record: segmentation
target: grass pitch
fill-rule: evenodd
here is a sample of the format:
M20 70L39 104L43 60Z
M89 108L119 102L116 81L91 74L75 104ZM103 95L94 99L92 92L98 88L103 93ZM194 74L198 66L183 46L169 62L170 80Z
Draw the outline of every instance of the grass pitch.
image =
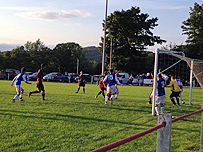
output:
M43 102L41 94L32 94L30 98L27 95L29 91L34 91L37 89L34 81L31 86L22 82L22 86L25 90L22 102L17 99L15 103L11 103L12 98L16 95L15 87L10 87L11 81L0 80L0 85L0 142L0 151L9 152L31 152L40 151L53 152L57 151L64 152L87 152L127 137L145 130L157 125L157 116L152 116L151 111L151 105L146 104L148 101L148 97L152 87L142 86L119 86L120 92L118 99L113 101L113 105L105 105L102 94L96 99L94 98L100 89L94 84L86 84L86 93L84 94L81 89L78 94L74 93L77 89L77 84L71 83L66 83L44 82L46 94L46 100ZM171 151L189 151L200 148L201 114L196 114L172 124ZM174 107L169 99L170 92L170 88L166 88L166 98L165 113L171 113L175 118L191 112L201 109L202 105L203 92L202 89L193 89L193 97L192 105L188 105L189 93L189 89L185 88L182 96L185 100L186 104L179 107ZM156 131L130 142L113 149L111 151L121 152L144 151L156 151L156 142L157 136Z

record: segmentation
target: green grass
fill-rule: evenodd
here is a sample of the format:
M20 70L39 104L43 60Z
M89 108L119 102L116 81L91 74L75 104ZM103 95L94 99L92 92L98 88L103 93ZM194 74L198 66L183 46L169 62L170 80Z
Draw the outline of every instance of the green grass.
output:
M86 84L86 93L82 94L82 89L78 94L74 93L77 89L77 84L62 83L48 82L44 82L46 93L46 100L42 101L41 94L33 94L30 98L27 96L28 92L36 90L36 83L33 81L31 86L22 82L22 86L25 90L23 103L18 100L13 104L11 101L15 94L15 87L10 87L11 81L0 80L0 87L0 151L9 152L49 151L52 152L58 151L63 152L87 152L127 137L145 130L157 125L157 116L152 116L151 111L151 105L147 105L149 94L152 88L143 86L119 86L120 91L119 98L114 101L113 105L105 105L101 94L96 100L95 96L99 91L99 87L93 84ZM199 149L200 145L201 118L201 114L196 114L172 124L171 151L190 151L190 149ZM193 98L192 105L188 105L189 89L185 88L182 95L186 102L186 104L179 107L174 107L169 99L170 88L166 88L166 98L165 113L172 113L173 116L177 117L201 109L203 94L202 89L193 89ZM157 131L151 133L109 151L129 152L136 151L140 152L152 151L156 152L156 147Z

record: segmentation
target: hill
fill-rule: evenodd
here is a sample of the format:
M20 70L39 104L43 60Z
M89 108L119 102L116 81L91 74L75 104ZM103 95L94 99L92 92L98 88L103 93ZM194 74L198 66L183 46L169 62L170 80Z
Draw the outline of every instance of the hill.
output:
M98 63L102 61L102 55L99 51L97 47L93 46L88 46L90 47L84 47L84 50L83 50L85 53L87 59L96 61Z

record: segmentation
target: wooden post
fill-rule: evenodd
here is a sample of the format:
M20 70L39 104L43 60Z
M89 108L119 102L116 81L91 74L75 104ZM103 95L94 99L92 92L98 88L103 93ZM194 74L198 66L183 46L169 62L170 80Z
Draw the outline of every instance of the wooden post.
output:
M158 120L158 124L160 124L164 122L165 124L166 122L166 126L159 129L158 128L157 135L157 152L170 152L171 140L171 131L172 119L172 115L170 114L162 114L164 115L159 115Z
M201 124L201 136L200 147L200 151L203 151L203 113L202 111ZM202 110L203 108L203 103L202 105Z

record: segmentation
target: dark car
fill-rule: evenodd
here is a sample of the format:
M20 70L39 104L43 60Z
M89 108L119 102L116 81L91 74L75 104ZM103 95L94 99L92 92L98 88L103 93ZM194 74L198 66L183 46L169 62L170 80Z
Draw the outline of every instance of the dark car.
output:
M66 76L62 74L57 72L53 72L53 73L48 74L43 77L43 80L48 81L63 81L64 82L66 78Z
M75 82L75 78L79 76L77 73L68 73L67 77L66 78L69 83L69 78L70 80L70 82L73 83Z

